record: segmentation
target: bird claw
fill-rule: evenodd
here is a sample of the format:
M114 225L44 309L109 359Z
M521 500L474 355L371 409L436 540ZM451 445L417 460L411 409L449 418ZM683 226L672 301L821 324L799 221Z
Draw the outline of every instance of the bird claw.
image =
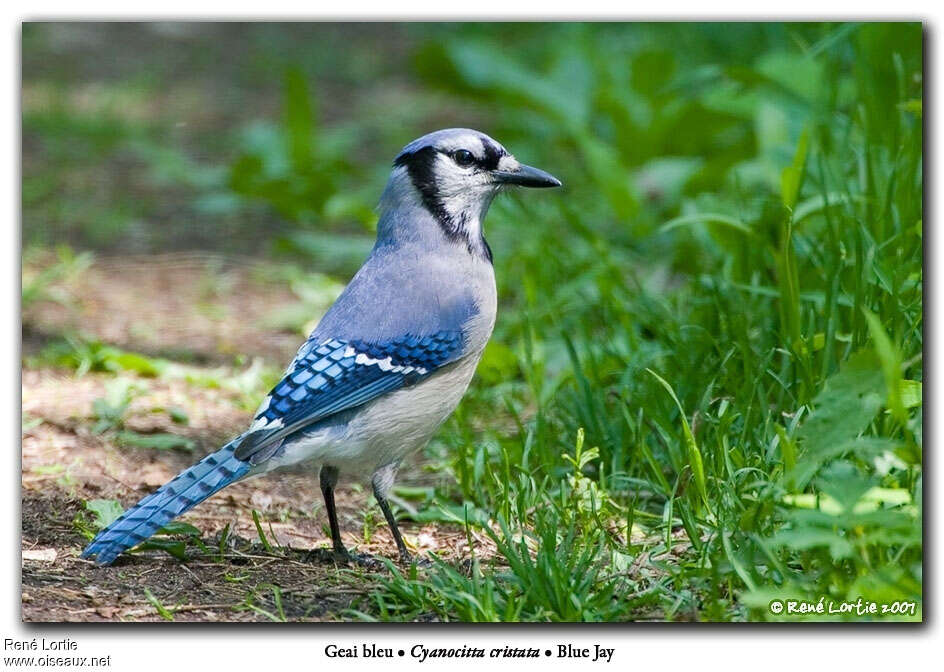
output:
M341 565L356 565L368 570L377 571L384 569L385 565L383 559L367 553L352 553L346 550L339 550L321 547L309 550L304 558L307 562L330 563ZM426 569L432 567L432 562L428 559L415 556L407 552L399 555L399 564L403 566L408 567L415 564L418 568Z
M380 570L384 568L383 562L377 558L369 554L363 553L351 553L346 550L339 550L327 548L316 548L308 551L305 558L307 562L330 563L338 565L357 565L370 570Z
M376 571L383 570L385 566L382 560L369 554L363 553L355 553L353 554L347 553L347 562L350 564L355 564L365 569Z
M350 564L358 561L358 554L352 555L347 551L321 547L312 549L306 553L305 558L306 562L315 562L323 564L333 563L334 564Z
M428 558L415 556L409 553L410 552L401 551L399 559L400 564L407 567L414 565L419 568L426 569L430 568L432 566L432 562Z

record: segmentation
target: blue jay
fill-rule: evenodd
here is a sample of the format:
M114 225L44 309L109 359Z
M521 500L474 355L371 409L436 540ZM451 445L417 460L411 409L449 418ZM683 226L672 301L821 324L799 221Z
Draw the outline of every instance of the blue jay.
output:
M496 315L496 293L491 251L483 235L482 221L495 195L507 186L556 187L562 184L550 174L518 162L503 146L483 133L468 129L447 129L430 133L408 144L398 156L380 201L377 239L369 257L299 350L283 377L262 402L249 429L136 504L94 538L81 555L108 566L124 551L148 539L166 524L233 482L288 467L320 468L320 485L326 506L335 557L351 559L341 539L334 498L339 472L371 476L373 491L390 528L402 561L411 560L386 499L403 457L424 446L462 398L493 329Z

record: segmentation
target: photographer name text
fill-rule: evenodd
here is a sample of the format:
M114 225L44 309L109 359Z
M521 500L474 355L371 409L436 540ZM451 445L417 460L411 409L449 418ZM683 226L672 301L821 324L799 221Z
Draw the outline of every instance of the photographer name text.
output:
M822 596L818 601L812 601L796 599L777 599L770 602L768 608L771 613L777 615L844 615L867 616L896 615L917 615L917 603L913 601L899 601L884 603L859 598L854 601L836 601Z

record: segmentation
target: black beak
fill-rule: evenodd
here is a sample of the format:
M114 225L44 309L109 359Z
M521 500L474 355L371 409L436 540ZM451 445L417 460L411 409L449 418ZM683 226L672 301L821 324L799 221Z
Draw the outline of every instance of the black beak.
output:
M491 172L498 183L505 184L536 188L541 188L560 187L562 183L556 178L546 172L536 168L522 164L517 171L504 171L496 170Z

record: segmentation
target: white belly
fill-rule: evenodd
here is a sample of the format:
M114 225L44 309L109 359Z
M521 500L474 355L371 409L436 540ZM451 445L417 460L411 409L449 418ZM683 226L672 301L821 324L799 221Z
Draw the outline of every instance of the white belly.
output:
M398 461L426 444L443 422L457 406L468 386L481 354L475 353L413 386L391 392L359 408L345 424L328 425L323 429L298 435L284 445L284 450L254 470L253 475L291 466L328 464L348 474L368 477L378 468Z

